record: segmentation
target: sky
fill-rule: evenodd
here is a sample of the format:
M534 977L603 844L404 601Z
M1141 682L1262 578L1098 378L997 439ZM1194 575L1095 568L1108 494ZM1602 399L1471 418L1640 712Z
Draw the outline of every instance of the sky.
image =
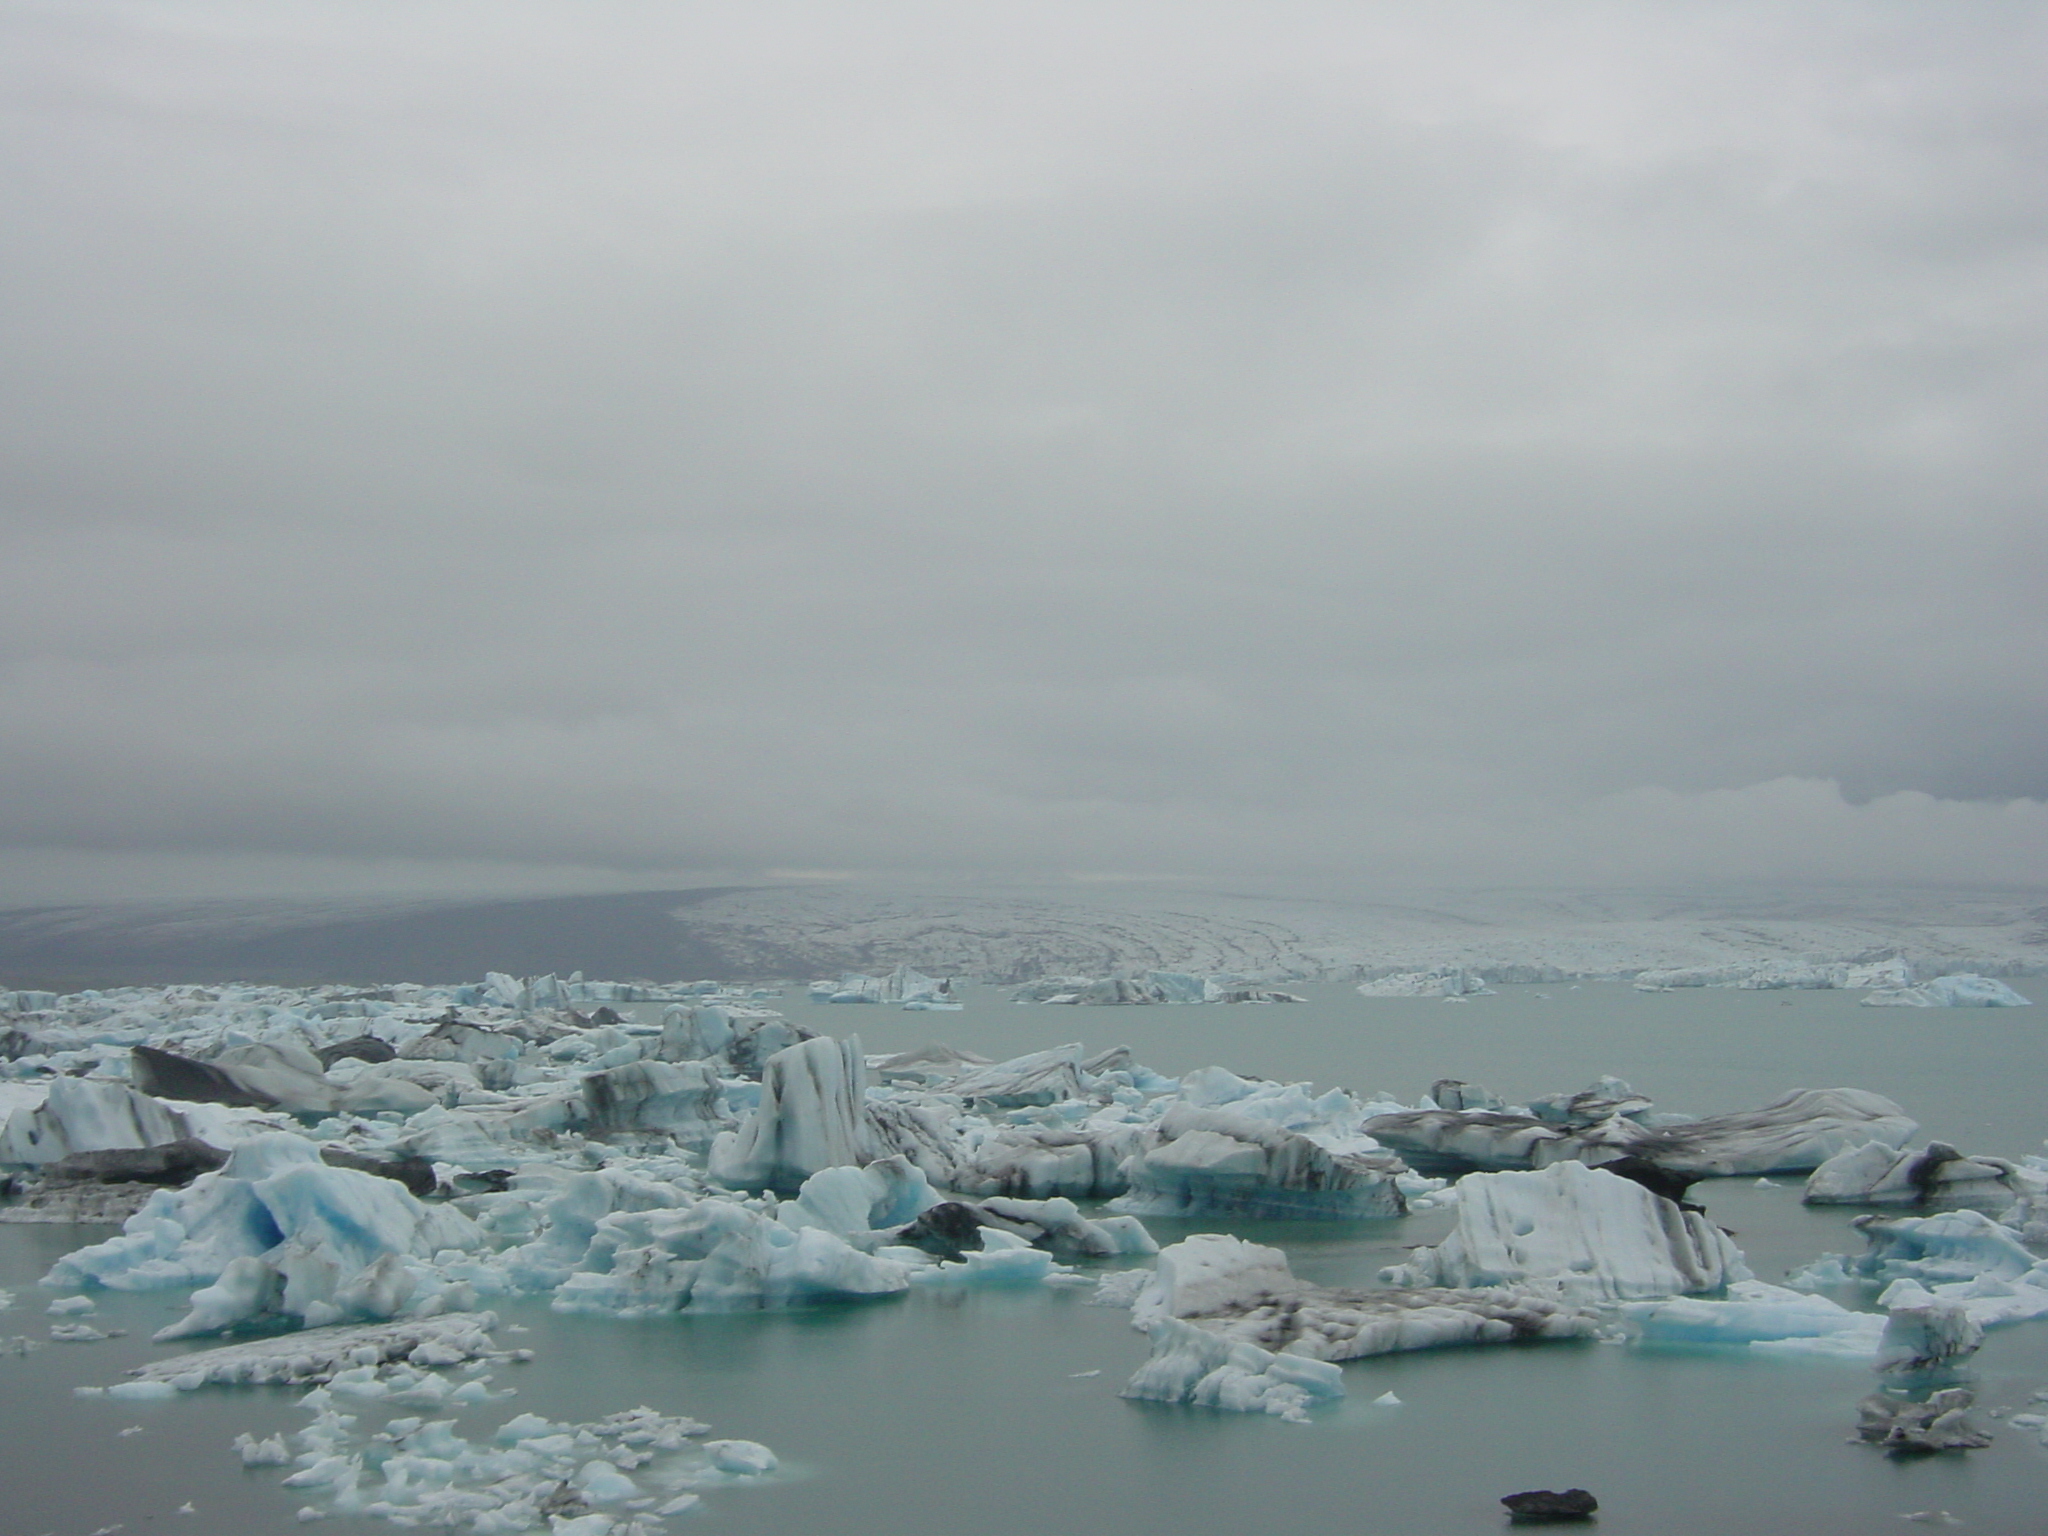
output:
M1568 886L1807 880L2048 884L2048 92L2048 10L2033 4L1110 4L166 3L10 0L0 11L0 901L385 890L541 891L818 876Z

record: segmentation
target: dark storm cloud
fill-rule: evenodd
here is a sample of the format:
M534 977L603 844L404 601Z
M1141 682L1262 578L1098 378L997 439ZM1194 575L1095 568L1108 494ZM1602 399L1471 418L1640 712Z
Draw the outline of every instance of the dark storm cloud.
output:
M2041 15L2028 7L1231 7L275 7L22 5L1 18L0 168L13 234L0 250L0 492L7 522L0 825L23 895L72 855L110 882L166 859L468 871L519 882L768 866L1569 880L1816 875L2034 880L2048 874L2041 449L2048 188Z

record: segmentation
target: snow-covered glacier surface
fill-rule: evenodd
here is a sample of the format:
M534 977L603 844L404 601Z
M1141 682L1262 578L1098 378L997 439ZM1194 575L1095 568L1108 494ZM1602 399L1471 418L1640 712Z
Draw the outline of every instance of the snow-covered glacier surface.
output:
M1870 989L1901 987L1948 973L2029 974L2043 967L2041 897L2024 891L1891 891L1836 889L1547 893L1520 891L1335 892L1318 900L1242 891L1130 887L896 889L855 885L728 892L678 910L678 920L740 968L804 965L820 976L903 962L934 972L1010 983L1170 973L1271 982L1314 977L1376 984L1386 995L1439 997L1479 990L1486 980L1540 983L1565 976L1663 974L1650 985Z

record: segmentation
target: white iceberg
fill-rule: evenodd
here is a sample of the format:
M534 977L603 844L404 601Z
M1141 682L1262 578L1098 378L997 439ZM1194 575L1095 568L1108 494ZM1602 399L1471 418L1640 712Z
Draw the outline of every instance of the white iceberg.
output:
M1248 1343L1233 1342L1194 1325L1163 1316L1148 1325L1152 1354L1130 1379L1120 1395L1127 1398L1194 1405L1227 1411L1271 1414L1295 1423L1307 1423L1310 1407L1345 1396L1341 1368L1298 1355L1276 1355Z
M1522 1284L1574 1302L1619 1301L1716 1291L1751 1274L1734 1242L1698 1212L1686 1210L1632 1181L1577 1163L1561 1163L1537 1172L1474 1174L1461 1181L1457 1228L1441 1245L1416 1250L1410 1262L1384 1270L1383 1278L1396 1285L1464 1288Z
M115 1081L60 1077L51 1082L43 1103L14 1110L0 1136L0 1162L43 1165L80 1152L155 1147L178 1141L192 1134L185 1117L156 1099Z
M840 1041L818 1036L774 1053L764 1065L760 1104L735 1132L721 1132L711 1144L710 1169L713 1177L736 1188L797 1190L808 1177L822 1169L870 1162L880 1151L865 1114L865 1068L857 1036Z
M2014 1166L2002 1160L1966 1157L1950 1145L1935 1140L1922 1150L1904 1152L1884 1142L1873 1142L1836 1154L1810 1174L1802 1199L1809 1204L1922 1205L1941 1199L2014 1193Z
M1867 1006L1953 1007L2010 1007L2031 1006L2031 1001L2002 981L1974 974L1958 974L1935 977L1916 985L1883 988L1871 992L1860 1001Z
M1482 977L1462 966L1424 971L1399 972L1357 984L1356 990L1360 995L1371 998L1394 998L1417 997L1441 998L1492 994Z

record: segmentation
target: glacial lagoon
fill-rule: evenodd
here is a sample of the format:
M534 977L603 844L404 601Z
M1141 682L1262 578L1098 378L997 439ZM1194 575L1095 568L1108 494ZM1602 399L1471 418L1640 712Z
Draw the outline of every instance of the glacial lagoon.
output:
M464 1412L465 1434L520 1411L582 1421L642 1403L775 1448L783 1468L757 1486L719 1488L665 1527L747 1533L980 1531L1009 1536L1104 1525L1128 1532L1468 1533L1505 1528L1498 1496L1524 1488L1586 1486L1601 1498L1599 1529L1610 1533L1859 1532L1914 1530L1900 1515L1943 1509L1977 1532L2037 1531L2048 1488L2048 1448L1988 1410L2022 1411L2048 1383L2048 1321L1995 1330L1966 1370L1994 1445L1976 1452L1899 1462L1849 1440L1874 1375L1867 1364L1589 1343L1424 1352L1345 1365L1349 1396L1306 1424L1121 1400L1116 1392L1148 1352L1124 1311L1087 1305L1086 1289L915 1292L897 1299L785 1313L621 1319L553 1314L542 1299L493 1298L490 1305L536 1359L492 1370L518 1396ZM1696 989L1647 995L1613 982L1508 987L1467 1001L1363 999L1346 986L1310 986L1305 1005L1118 1008L1013 1006L1001 988L966 988L960 1013L813 1005L795 992L781 1006L814 1029L858 1034L871 1053L938 1040L998 1058L1068 1041L1131 1046L1138 1060L1169 1074L1214 1062L1241 1073L1417 1099L1440 1076L1481 1082L1514 1101L1617 1074L1666 1109L1700 1114L1755 1106L1795 1087L1856 1086L1898 1099L1932 1137L2008 1158L2038 1151L2048 1130L2037 1009L1863 1009L1854 993ZM7 1531L87 1536L104 1528L232 1533L297 1530L300 1503L272 1468L243 1469L229 1442L303 1426L295 1388L208 1388L156 1403L73 1396L181 1346L150 1346L147 1335L185 1310L185 1292L100 1294L92 1322L128 1336L0 1357ZM1767 1281L1825 1252L1859 1252L1849 1209L1806 1209L1790 1178L1706 1181L1693 1191ZM1237 1223L1229 1231L1284 1248L1302 1279L1353 1286L1449 1229L1453 1214L1436 1210L1389 1222ZM0 1225L0 1286L16 1293L0 1333L43 1337L49 1296L34 1283L58 1256L108 1229ZM1162 1244L1223 1223L1146 1220ZM328 1517L318 1530L391 1531L389 1523Z

